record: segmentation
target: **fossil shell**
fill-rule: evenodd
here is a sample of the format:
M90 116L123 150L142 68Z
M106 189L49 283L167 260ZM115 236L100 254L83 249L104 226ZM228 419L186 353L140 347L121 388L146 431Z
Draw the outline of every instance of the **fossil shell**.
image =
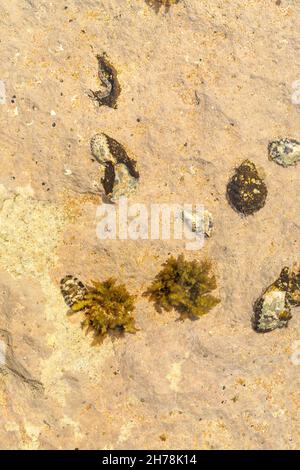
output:
M268 332L278 328L287 327L289 321L292 317L291 312L291 308L287 299L287 293L274 285L271 285L258 300L254 303L254 314L252 320L253 329L259 332Z
M300 159L300 142L293 139L281 139L276 141L270 142L268 148L269 155L269 159L274 161L278 164L284 167L295 165Z
M246 160L237 168L235 173L230 180L227 186L227 197L232 207L240 213L247 216L256 212L262 208L265 204L267 193L267 186L259 175L255 166L251 161Z

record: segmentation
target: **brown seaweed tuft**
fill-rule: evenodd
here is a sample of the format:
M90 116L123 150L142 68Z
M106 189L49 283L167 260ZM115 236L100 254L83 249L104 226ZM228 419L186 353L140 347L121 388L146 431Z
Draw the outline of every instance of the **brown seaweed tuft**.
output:
M62 293L68 306L70 306L72 312L82 312L85 318L81 325L85 328L91 329L98 335L104 336L110 331L117 330L115 331L134 333L137 331L133 315L135 301L135 297L128 292L126 286L122 284L118 284L114 278L110 278L104 282L96 281L92 281L92 286L84 286L80 281L80 295L78 298L78 279L73 277L74 282L72 290L74 301L70 299L71 285L71 276L68 276L68 290L67 295L62 286ZM64 285L63 279L60 286Z
M194 319L206 314L216 305L221 301L210 293L217 288L215 275L210 275L211 267L210 261L203 261L200 263L196 261L186 261L181 254L177 259L172 256L163 264L163 268L157 275L149 288L144 295L149 297L150 300L154 302L157 309L159 310L163 309L167 311L174 309L179 312L182 319L187 317Z

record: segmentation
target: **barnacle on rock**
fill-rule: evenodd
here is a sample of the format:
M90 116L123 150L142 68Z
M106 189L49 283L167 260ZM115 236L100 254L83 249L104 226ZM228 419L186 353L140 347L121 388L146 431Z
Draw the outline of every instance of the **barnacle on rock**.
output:
M138 184L139 174L136 168L136 163L133 159L129 157L123 146L116 140L103 133L97 133L91 140L91 153L97 161L105 166L104 178L102 180L103 187L106 195L109 196L111 201L114 202L122 196L126 196L132 193L136 189Z
M171 256L163 265L163 269L158 273L151 285L147 290L144 295L148 296L155 304L158 309L162 309L169 311L173 308L180 313L182 318L188 317L192 319L206 314L216 305L221 301L210 293L217 288L215 276L210 274L211 268L210 262L206 261L199 263L195 261L186 261L181 254L177 259Z
M258 173L254 163L246 159L237 169L227 185L227 197L232 207L240 213L247 216L256 212L262 208L265 204L267 193L267 189L266 185Z
M157 12L159 11L162 6L164 6L167 12L171 6L172 5L176 4L181 0L146 0L146 3L151 7Z
M105 53L101 55L97 55L98 65L98 76L100 81L103 88L102 90L94 91L90 90L89 95L91 98L98 102L99 106L104 105L113 108L117 108L117 100L121 90L117 77L117 72L113 66L109 62L107 58Z
M269 159L274 161L278 164L284 167L295 165L300 159L300 144L297 140L291 139L282 139L270 142L268 147Z
M284 267L282 270L278 279L266 289L262 296L258 298L253 307L252 326L258 332L268 332L278 328L287 327L289 321L292 317L291 308L294 306L300 306L300 265L296 265L292 268Z
M82 324L84 328L90 328L94 330L95 334L104 336L110 330L116 330L122 332L134 333L137 331L132 314L134 310L135 296L129 294L125 286L121 284L117 285L115 279L111 278L102 282L98 282L92 281L92 286L84 286L78 279L71 276L67 276L61 280L61 289L67 305L71 307L72 312L82 312L85 318ZM68 295L66 296L65 285L72 285L72 296L70 296L70 286L67 290ZM78 292L75 291L78 287Z

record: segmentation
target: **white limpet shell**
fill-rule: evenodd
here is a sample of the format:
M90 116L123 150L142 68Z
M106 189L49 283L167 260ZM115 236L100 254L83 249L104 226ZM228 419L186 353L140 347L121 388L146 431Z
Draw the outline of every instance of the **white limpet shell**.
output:
M116 164L114 168L115 172L115 178L113 190L111 197L111 202L115 202L122 197L128 196L136 191L138 184L138 179L132 176L129 172L125 164L119 163L121 164Z
M184 210L182 212L182 220L185 222L192 232L203 233L207 238L211 237L213 229L213 221L212 214L208 210L204 210L202 214L196 211L192 211Z
M270 161L271 160L275 161L278 164L284 167L295 165L300 159L300 144L297 140L291 139L281 139L276 141L270 142L268 148Z
M91 150L91 152L94 157L99 163L104 164L109 161L116 165L117 162L115 157L111 152L107 136L103 133L96 133L92 138L90 142Z

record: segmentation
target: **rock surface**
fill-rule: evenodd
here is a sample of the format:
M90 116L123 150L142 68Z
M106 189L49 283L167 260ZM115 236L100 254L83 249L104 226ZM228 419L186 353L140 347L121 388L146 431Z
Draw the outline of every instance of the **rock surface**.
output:
M300 319L296 308L288 328L261 335L251 329L252 304L283 267L300 260L300 175L298 166L283 169L268 160L268 142L285 135L299 137L299 107L291 101L292 83L300 78L294 74L300 69L299 38L300 6L298 0L235 1L184 0L156 13L145 0L69 0L65 3L40 0L1 1L1 50L0 79L5 83L6 99L1 98L0 275L0 407L0 446L4 449L181 449L295 449L300 447L299 405L300 395L300 365L290 359L299 336ZM101 131L125 144L138 163L141 184L130 200L145 203L202 203L214 216L214 232L201 251L185 251L184 240L99 240L96 235L96 209L102 201L101 166L90 158L90 138ZM139 333L121 338L106 337L101 345L91 346L92 338L80 329L80 316L69 316L58 286L61 278L71 273L86 281L114 276L138 296L136 316ZM176 322L176 313L160 314L141 296L170 252L176 256L183 251L188 259L212 258L217 274L221 303L206 316L196 321ZM253 216L243 219L226 202L226 184L234 168L247 158L264 172L269 195L265 206ZM99 89L97 55L104 52L117 70L121 89L117 109L97 106L87 91Z

